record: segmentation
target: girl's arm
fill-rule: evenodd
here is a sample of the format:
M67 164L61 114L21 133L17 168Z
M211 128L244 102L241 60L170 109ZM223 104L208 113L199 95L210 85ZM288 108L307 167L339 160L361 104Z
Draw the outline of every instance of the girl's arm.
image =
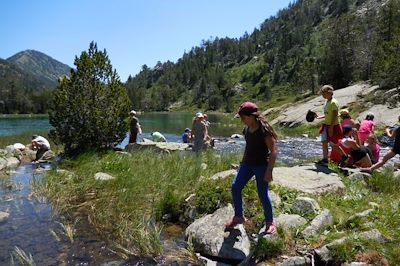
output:
M265 136L265 142L270 152L268 162L268 166L265 174L264 179L266 182L269 182L273 180L273 176L272 173L275 163L277 156L277 150L276 143L276 139L271 136L267 136L266 138Z

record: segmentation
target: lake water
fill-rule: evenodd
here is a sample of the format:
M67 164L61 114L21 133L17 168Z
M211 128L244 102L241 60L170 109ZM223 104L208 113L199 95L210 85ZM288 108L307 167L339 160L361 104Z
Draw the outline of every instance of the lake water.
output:
M25 116L12 117L0 116L0 136L9 136L16 135L27 132L42 131L48 131L51 127L49 123L48 118L44 116L29 116L23 115Z
M140 123L144 134L156 131L163 133L166 137L168 141L175 141L180 140L180 136L186 127L191 128L192 120L194 114L190 113L179 113L159 112L155 113L144 113L139 116ZM0 117L0 136L7 136L14 135L26 132L41 131L45 131L51 128L47 117L28 116L14 117ZM209 114L209 121L211 122L210 133L215 136L223 137L227 137L235 133L240 133L243 127L240 123L240 119L235 119L232 115L218 114Z

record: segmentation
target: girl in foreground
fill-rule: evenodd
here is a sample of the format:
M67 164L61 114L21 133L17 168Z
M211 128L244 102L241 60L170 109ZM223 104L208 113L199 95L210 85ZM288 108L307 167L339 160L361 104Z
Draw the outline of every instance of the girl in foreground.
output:
M277 134L271 126L259 112L256 104L251 102L243 102L240 106L239 110L235 117L239 117L246 126L243 131L243 135L245 136L246 144L244 155L237 174L232 185L232 193L235 216L225 224L225 228L232 228L239 224L244 223L245 220L243 210L242 190L251 178L255 175L258 193L259 198L262 204L264 212L266 226L265 231L266 234L273 234L276 230L276 226L273 222L273 214L272 203L268 193L268 183L274 179L272 173L277 155L277 147L276 149Z

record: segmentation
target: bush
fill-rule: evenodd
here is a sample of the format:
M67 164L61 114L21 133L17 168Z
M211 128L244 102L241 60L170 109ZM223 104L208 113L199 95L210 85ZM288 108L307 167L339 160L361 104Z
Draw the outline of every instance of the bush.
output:
M52 109L49 114L49 119L50 123L55 129L51 131L51 137L55 142L63 144L66 153L80 152L92 149L104 148L111 147L121 142L125 137L128 129L128 125L125 119L129 111L130 103L126 90L112 66L105 50L102 52L98 50L96 45L93 41L90 45L88 52L82 52L80 57L75 59L76 70L71 70L71 75L60 80L53 97Z

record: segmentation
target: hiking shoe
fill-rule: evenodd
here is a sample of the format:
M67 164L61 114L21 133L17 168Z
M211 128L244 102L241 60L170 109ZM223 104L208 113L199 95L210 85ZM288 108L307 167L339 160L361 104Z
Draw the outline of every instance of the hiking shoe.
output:
M276 225L272 222L268 222L267 224L266 222L265 233L268 234L272 234L276 232Z
M237 225L239 224L243 224L245 222L245 218L243 217L234 216L234 217L225 223L225 228L233 228Z
M324 158L316 162L316 164L327 164L328 163L328 159L326 158Z
M350 157L347 155L342 155L342 158L339 164L340 167L346 167Z

